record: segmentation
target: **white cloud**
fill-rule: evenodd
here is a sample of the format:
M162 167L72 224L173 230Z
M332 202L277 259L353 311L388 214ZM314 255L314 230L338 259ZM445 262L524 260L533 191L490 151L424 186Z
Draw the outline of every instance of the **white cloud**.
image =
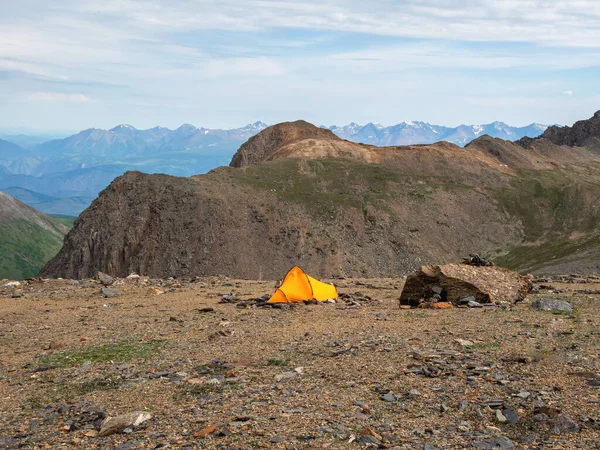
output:
M28 100L36 102L58 102L81 103L86 103L90 101L90 98L85 95L81 94L68 94L53 92L33 92L27 94L26 97Z
M44 121L58 102L69 104L76 113L55 120L87 120L92 127L100 116L131 123L138 115L162 125L179 120L193 122L205 114L210 120L243 121L242 117L276 120L287 113L295 118L320 115L323 122L361 119L394 122L396 116L442 122L435 111L457 120L459 115L450 113L463 98L475 117L467 120L483 121L482 112L538 115L542 98L559 101L573 109L600 92L588 78L575 70L600 66L600 0L328 0L115 0L18 0L0 0L0 77L7 72L0 85L0 121L13 116L11 101L37 111ZM561 92L565 86L577 86L578 96L557 98L548 93ZM90 118L85 118L77 104L89 102ZM176 115L176 106L189 105L197 110ZM531 117L537 121L567 122L561 118ZM39 102L34 109L22 99ZM527 108L518 106L521 97Z
M561 93L564 95L571 96L573 95L573 91L571 90L566 90Z

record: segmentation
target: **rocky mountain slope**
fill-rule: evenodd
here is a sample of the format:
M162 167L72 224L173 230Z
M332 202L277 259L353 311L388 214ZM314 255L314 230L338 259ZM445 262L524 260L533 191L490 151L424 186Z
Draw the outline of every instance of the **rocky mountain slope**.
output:
M58 221L37 211L12 197L0 192L0 278L19 279L35 276L44 265L60 250L64 236L69 229Z
M377 147L347 142L304 121L272 126L241 147L229 166L199 176L184 178L130 172L115 180L80 217L67 237L62 251L41 271L44 276L84 278L100 270L123 277L131 272L154 276L226 275L253 279L281 277L289 267L298 264L316 276L397 276L421 264L453 261L472 251L497 258L508 266L529 270L546 270L567 260L582 249L597 248L600 213L600 156L586 148L557 146L545 139L536 140L528 147L484 135L464 148L445 142L430 145L397 147ZM581 262L580 270L597 271L597 256Z
M576 122L572 127L567 126L563 127L552 126L547 129L539 138L547 140L557 145L573 146L599 148L600 150L600 111L597 111L591 119ZM525 145L531 141L531 139L523 138L523 142Z

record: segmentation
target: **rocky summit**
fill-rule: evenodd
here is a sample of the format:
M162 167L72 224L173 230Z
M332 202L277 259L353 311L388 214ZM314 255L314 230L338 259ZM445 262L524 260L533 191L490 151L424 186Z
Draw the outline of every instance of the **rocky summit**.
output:
M314 276L395 276L407 273L420 265L446 263L473 251L509 268L549 273L596 272L600 263L599 241L600 155L593 147L559 145L545 137L518 144L484 135L463 148L447 142L399 147L377 147L345 141L328 131L302 121L271 126L249 140L234 156L230 167L223 167L202 175L185 178L129 172L115 180L79 218L66 238L62 250L40 273L47 277L86 278L100 271L121 277L133 272L156 277L222 275L251 279L278 279L297 263ZM594 137L597 127L577 125ZM587 123L594 124L598 114Z

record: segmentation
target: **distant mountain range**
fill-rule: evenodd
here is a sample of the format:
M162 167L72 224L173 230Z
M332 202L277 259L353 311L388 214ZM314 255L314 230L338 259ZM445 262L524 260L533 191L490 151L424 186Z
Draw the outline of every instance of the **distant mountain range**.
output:
M548 127L544 125L533 123L524 127L513 127L501 122L479 125L462 125L453 128L421 122L406 121L396 125L385 127L379 124L369 123L365 125L359 125L355 123L340 127L336 126L326 127L341 138L355 142L381 146L409 145L420 144L429 144L440 141L448 141L460 146L464 146L478 137L484 135L514 141L526 137L534 138L543 133Z
M5 192L45 213L52 214L77 215L116 177L129 170L136 170L148 173L162 173L179 176L188 176L205 173L218 166L227 165L240 145L267 127L263 122L257 122L241 128L228 130L201 128L185 124L174 130L161 127L139 130L129 125L120 125L109 130L89 129L65 138L39 143L39 138L20 135L14 137L14 141L0 139L0 190ZM353 123L342 127L334 126L328 128L341 138L356 142L377 145L393 145L426 144L444 140L463 146L475 138L484 134L509 140L517 140L525 136L536 137L547 128L536 123L522 128L512 127L500 122L484 125L461 126L453 128L408 121L388 127L370 123L363 126Z

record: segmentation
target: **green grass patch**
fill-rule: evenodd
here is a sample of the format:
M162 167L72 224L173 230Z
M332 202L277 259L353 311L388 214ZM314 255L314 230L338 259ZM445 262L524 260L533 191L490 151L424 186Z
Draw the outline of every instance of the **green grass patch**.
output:
M83 382L84 383L70 384L68 387L71 392L73 392L73 396L82 396L94 392L101 391L105 391L119 389L123 384L123 380L119 379L113 379L98 378L91 380Z
M267 361L267 365L272 366L286 367L289 365L289 361L285 360L274 359L270 359L268 360Z
M598 251L600 248L600 236L594 235L578 240L572 240L563 238L549 239L551 240L535 245L526 245L513 248L505 255L495 258L496 264L508 268L533 271L550 264L575 259L584 260L588 253L594 253L596 258L600 263L600 257Z
M66 351L45 356L40 359L41 364L61 368L65 368L80 365L86 362L97 363L101 363L110 361L117 362L127 362L133 359L143 358L147 358L152 356L159 352L164 345L166 341L158 340L146 342L138 342L126 341L118 343L105 344L81 349Z
M525 239L530 242L534 242L548 234L556 233L564 235L576 230L589 232L597 228L600 223L599 212L590 207L590 198L600 198L600 187L597 183L586 182L583 177L575 180L558 169L554 170L519 170L518 176L511 178L511 186L495 192L495 196L501 208L512 216L521 220Z

